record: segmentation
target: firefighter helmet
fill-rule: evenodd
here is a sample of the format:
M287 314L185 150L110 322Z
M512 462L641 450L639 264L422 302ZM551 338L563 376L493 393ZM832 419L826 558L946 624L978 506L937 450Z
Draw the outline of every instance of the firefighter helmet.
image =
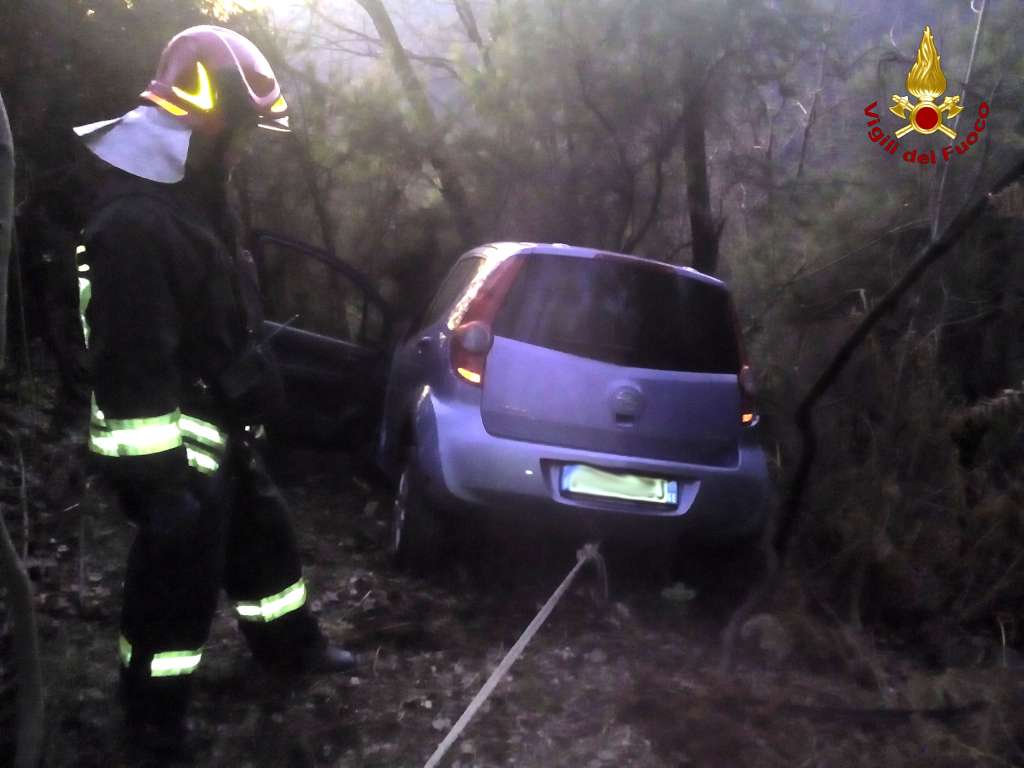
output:
M141 96L200 133L217 133L240 124L250 123L273 130L288 132L288 106L281 93L280 85L267 59L251 41L237 32L213 25L200 25L183 30L171 39L162 52L154 78Z

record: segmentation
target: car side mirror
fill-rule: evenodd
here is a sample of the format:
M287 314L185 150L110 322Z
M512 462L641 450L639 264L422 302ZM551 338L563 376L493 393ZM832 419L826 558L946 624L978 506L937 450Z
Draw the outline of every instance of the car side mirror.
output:
M454 332L454 337L457 342L465 351L475 355L487 355L493 344L493 334L489 326L481 321L470 321L459 326Z

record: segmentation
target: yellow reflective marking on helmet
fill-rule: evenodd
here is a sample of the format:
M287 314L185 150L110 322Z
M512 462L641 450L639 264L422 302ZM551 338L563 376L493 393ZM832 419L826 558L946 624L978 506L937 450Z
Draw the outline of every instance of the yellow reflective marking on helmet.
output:
M302 578L279 593L265 598L257 602L240 602L236 604L236 611L241 619L251 621L259 621L268 622L281 617L302 607L306 603L307 593L304 581Z
M209 111L213 109L214 105L214 96L209 76L205 68L202 63L197 61L196 64L198 80L197 90L193 93L184 90L176 86L172 86L173 92L180 98L188 102L203 111Z
M279 96L277 100L271 105L270 110L273 113L277 113L284 112L288 107L286 102L283 96Z
M140 94L171 114L178 117L187 116L188 112L169 101L147 90Z

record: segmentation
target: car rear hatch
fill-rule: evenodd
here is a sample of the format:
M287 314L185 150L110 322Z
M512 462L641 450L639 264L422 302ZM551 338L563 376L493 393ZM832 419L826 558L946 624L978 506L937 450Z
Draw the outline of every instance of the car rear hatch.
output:
M494 343L487 357L482 396L482 416L485 429L495 436L610 453L715 466L735 466L740 433L738 373L740 360L729 295L723 286L654 262L612 255L589 258L557 254L535 253L517 257L525 260L494 319Z

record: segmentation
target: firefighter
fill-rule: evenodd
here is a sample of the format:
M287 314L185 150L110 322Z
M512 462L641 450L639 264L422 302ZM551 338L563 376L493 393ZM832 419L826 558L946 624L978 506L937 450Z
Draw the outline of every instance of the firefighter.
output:
M268 61L251 41L235 32L211 25L185 29L169 41L138 107L121 117L74 129L89 151L101 160L103 174L77 257L82 326L93 372L89 448L137 529L126 567L120 641L121 693L129 733L170 749L183 736L191 676L197 670L222 586L232 604L241 630L255 658L266 666L298 671L341 671L354 667L353 655L327 643L308 607L299 554L282 497L267 474L260 451L266 418L281 404L281 382L260 335L261 312L252 259L236 245L237 233L226 193L229 174L240 147L256 127L288 132L288 106Z

